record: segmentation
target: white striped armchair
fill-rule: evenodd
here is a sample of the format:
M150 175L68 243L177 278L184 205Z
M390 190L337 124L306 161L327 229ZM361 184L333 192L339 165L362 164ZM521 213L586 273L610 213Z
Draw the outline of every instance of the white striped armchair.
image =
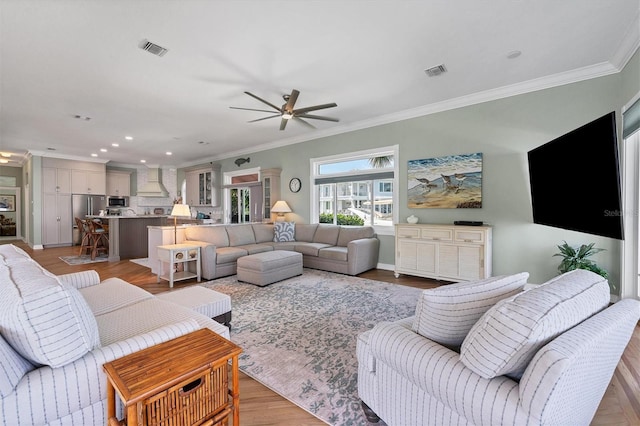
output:
M593 417L640 316L640 304L637 300L625 299L609 307L609 288L607 282L598 275L585 271L572 271L535 288L502 298L499 293L511 293L518 280L513 277L501 277L478 283L455 284L425 291L417 306L416 316L396 322L381 323L359 336L356 350L359 363L358 389L365 413L370 423L383 419L389 426L398 425L588 425ZM461 341L443 339L448 326L454 336L466 328Z

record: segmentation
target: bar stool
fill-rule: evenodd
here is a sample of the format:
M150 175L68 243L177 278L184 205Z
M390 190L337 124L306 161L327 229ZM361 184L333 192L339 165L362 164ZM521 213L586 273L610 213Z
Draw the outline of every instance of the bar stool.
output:
M76 217L75 220L78 229L81 233L82 237L80 247L79 255L81 256L86 253L86 254L90 254L93 248L93 243L87 222L87 221Z
M94 260L96 256L100 251L108 253L108 247L109 237L108 230L100 223L96 222L92 220L87 221L92 242L91 259Z

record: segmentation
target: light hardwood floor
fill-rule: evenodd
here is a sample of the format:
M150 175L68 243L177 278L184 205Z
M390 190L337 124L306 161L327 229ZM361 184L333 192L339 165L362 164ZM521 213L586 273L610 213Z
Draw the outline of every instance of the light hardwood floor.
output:
M640 425L640 326L637 326L631 341L624 353L592 423L594 425ZM256 381L241 373L240 387L241 401L241 424L250 426L265 425L323 425L324 423ZM126 260L118 262L103 262L86 265L70 266L60 260L59 256L77 254L79 247L52 248L43 250L33 250L21 242L13 242L22 248L44 267L55 274L62 274L89 269L95 269L103 279L111 277L118 277L143 288L152 293L156 293L169 290L167 281L156 282L156 276L147 268ZM373 270L359 275L363 277L398 284L422 288L433 288L440 284L436 281L414 277L402 276L396 280L391 271ZM195 280L178 283L175 288L196 284ZM0 243L10 243L5 240Z

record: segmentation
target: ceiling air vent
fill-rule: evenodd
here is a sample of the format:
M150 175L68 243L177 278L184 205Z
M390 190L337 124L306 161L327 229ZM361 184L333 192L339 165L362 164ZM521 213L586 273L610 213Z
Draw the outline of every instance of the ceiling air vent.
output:
M439 65L435 66L427 69L425 69L425 73L430 77L434 77L446 72L447 70L443 63Z
M164 48L145 39L139 45L140 48L160 57L164 56L168 50L169 49Z

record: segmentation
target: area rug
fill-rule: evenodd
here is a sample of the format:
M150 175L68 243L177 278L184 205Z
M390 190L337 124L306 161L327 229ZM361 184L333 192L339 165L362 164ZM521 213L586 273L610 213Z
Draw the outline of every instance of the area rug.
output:
M201 284L207 287L231 296L233 317L230 339L243 348L239 361L240 370L330 425L368 425L361 409L357 391L357 370L356 343L358 334L371 328L381 321L393 321L413 315L420 289L304 268L304 275L262 287L238 282L236 275Z
M139 258L137 259L130 259L130 262L132 262L145 267L150 268L149 261L149 259L147 258Z
M69 265L77 265L95 263L108 261L108 257L105 253L105 255L101 255L97 256L92 260L90 255L70 256L60 256L59 258Z

